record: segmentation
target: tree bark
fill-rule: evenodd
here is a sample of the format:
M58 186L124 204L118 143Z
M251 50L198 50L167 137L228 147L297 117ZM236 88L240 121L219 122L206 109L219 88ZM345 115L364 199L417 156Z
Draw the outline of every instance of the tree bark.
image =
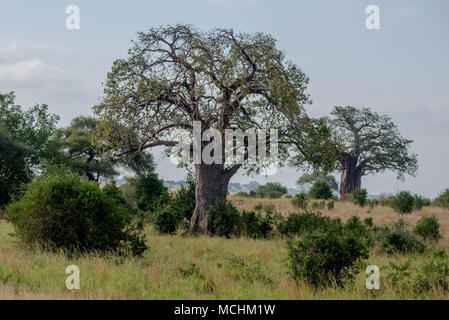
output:
M361 188L361 180L363 169L361 166L358 166L358 157L352 156L348 154L343 156L341 162L342 166L342 170L340 188L339 192L342 198L346 194L350 194L357 188Z
M210 219L208 214L210 208L218 203L223 203L226 199L228 185L231 175L224 172L224 166L221 164L195 164L196 185L195 188L196 206L191 221L191 227L198 225L200 232L207 235L211 235L211 228Z

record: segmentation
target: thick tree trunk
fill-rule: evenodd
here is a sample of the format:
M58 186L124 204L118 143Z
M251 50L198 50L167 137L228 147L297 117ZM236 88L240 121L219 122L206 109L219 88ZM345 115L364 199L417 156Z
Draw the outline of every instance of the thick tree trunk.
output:
M211 230L210 220L208 214L210 207L215 205L218 202L224 202L226 198L228 183L230 179L230 174L224 174L223 165L219 164L195 164L196 178L196 185L195 189L196 205L191 221L191 227L198 225L200 232L204 234L210 234Z
M352 193L356 189L361 187L362 168L358 165L357 167L358 157L352 157L349 155L345 155L342 161L342 169L340 189L339 191L342 198L346 194Z

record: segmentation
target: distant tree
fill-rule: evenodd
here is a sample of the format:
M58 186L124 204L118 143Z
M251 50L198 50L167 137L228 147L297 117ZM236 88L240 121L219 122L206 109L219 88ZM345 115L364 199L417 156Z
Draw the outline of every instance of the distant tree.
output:
M210 32L202 32L189 25L177 25L151 29L147 32L141 32L126 58L115 61L105 83L104 98L94 109L101 119L103 131L97 142L113 147L117 156L128 155L132 157L142 151L156 146L173 147L179 143L175 133L181 129L193 132L193 120L201 123L201 134L208 129L214 128L223 133L227 129L240 129L244 131L251 128L269 129L277 127L279 134L279 158L280 166L291 154L302 153L297 162L310 161L321 167L328 157L322 150L328 146L322 142L322 123L313 121L305 114L304 106L311 102L305 91L309 79L294 63L285 60L285 54L277 48L275 39L268 35L260 33L252 34L235 33L227 29L217 29ZM197 225L202 233L211 234L209 211L216 203L225 201L229 180L244 164L225 164L223 152L221 162L209 164L195 164L196 206L191 222L192 226ZM260 162L256 166L245 161L245 169L255 171L263 169ZM202 153L211 141L201 141L199 147ZM246 143L243 152L247 161L248 148Z
M360 109L350 106L342 107L337 105L331 113L330 124L333 130L335 137L335 141L339 144L341 178L340 191L341 196L353 192L355 188L361 188L361 177L365 175L392 170L396 171L399 178L403 178L405 174L414 176L418 167L417 154L410 154L408 149L413 140L406 139L401 136L396 125L391 120L391 118L385 115L380 115L367 108Z
M332 190L329 184L326 182L322 180L317 180L312 186L310 190L309 191L309 196L314 199L328 199L332 198Z
M296 183L300 186L309 185L313 185L315 182L320 180L326 182L333 190L338 191L338 184L333 175L327 175L316 172L309 174L305 173L298 179Z
M0 126L7 131L12 139L25 145L30 151L30 155L26 158L27 166L31 176L40 164L40 159L47 159L52 157L53 151L51 141L56 129L56 125L59 119L58 115L48 113L48 106L44 104L40 105L35 105L25 111L22 108L22 106L15 104L15 96L13 92L5 94L0 94Z
M117 173L115 166L117 162L111 158L109 158L103 150L92 143L94 136L98 120L92 117L79 116L73 119L68 127L62 130L60 142L63 153L62 160L70 171L78 173L87 177L89 181L99 181L99 177L114 177Z
M255 191L255 196L263 198L279 198L284 195L288 193L288 188L282 185L278 182L269 182L264 185L260 185Z
M21 184L28 183L38 172L40 168L41 160L50 158L53 153L52 145L51 141L56 129L56 123L59 119L57 115L49 115L47 105L35 105L25 112L20 105L14 104L15 97L13 93L6 94L0 94L0 207L6 205L9 201L12 195L17 193Z

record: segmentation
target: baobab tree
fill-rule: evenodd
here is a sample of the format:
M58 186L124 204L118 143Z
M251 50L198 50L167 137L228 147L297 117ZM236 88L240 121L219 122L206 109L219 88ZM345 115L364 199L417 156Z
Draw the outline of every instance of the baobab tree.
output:
M417 154L409 154L409 148L413 140L406 139L401 136L396 125L392 121L390 117L385 115L381 115L366 108L358 109L352 106L341 107L336 105L331 113L332 117L329 122L334 133L334 140L339 144L339 157L341 176L340 193L341 197L348 193L352 193L354 189L361 187L361 179L364 175L382 172L388 170L392 170L396 172L399 178L403 178L405 174L414 176L418 167Z
M173 148L181 143L173 133L180 129L194 132L194 122L199 125L201 133L213 128L224 134L225 130L278 129L278 157L280 166L295 151L318 166L324 165L327 152L317 152L317 141L323 137L315 134L323 124L307 117L304 107L311 101L305 91L309 78L293 63L285 60L283 52L277 48L275 39L268 35L260 33L253 34L235 33L228 29L216 29L209 32L202 32L187 24L154 28L138 34L138 40L134 42L126 59L117 59L107 77L102 100L94 109L101 122L101 132L96 139L98 143L113 149L116 156L132 157L146 149L158 146ZM200 231L206 234L210 233L209 208L217 203L225 200L229 180L241 167L256 172L261 165L244 163L228 164L223 161L210 163L195 163L195 183L196 206L191 221L192 226L197 224ZM211 140L198 142L203 152ZM213 141L224 144L223 138L215 136ZM223 160L224 153L214 154Z

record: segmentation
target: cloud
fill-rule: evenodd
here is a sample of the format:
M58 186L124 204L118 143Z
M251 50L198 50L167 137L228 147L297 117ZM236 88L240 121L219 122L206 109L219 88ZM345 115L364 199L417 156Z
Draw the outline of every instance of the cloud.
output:
M12 39L0 38L0 64L7 63L15 62L28 58L26 57L37 56L43 53L74 53L79 52L73 48L61 45L46 43L38 43L16 39Z

